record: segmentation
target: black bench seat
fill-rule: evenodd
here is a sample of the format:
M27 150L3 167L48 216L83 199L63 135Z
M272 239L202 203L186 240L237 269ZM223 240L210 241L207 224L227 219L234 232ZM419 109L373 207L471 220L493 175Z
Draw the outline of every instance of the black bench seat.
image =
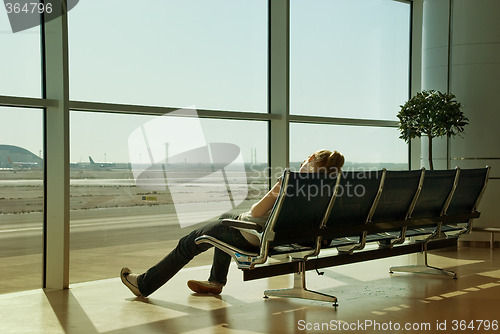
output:
M345 172L333 176L319 173L297 173L284 170L281 191L261 235L261 246L254 252L248 252L206 235L196 239L196 243L209 243L231 255L244 274L244 280L294 273L294 285L292 289L269 290L264 292L264 296L295 297L333 302L335 306L338 298L305 289L305 272L308 270L405 254L416 253L422 258L416 266L391 267L389 272L400 271L437 274L457 277L454 272L432 267L427 264L427 250L455 246L460 235L471 232L472 221L480 216L477 207L486 187L489 173L489 167L476 169L389 171L385 170ZM260 228L244 222L229 220L224 224L236 228L249 228L260 232ZM277 261L268 262L268 257L278 257ZM284 259L278 255L288 254Z

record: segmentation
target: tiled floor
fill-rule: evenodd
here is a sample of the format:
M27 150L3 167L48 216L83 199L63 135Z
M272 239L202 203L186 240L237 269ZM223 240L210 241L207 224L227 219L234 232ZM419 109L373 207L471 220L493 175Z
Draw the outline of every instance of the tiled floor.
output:
M408 255L327 269L320 277L313 271L307 273L308 288L338 296L339 304L337 310L329 303L291 299L276 298L262 299L265 289L291 286L292 276L286 276L247 282L243 282L241 272L233 266L230 271L229 283L219 297L192 294L185 282L189 279L206 279L209 267L187 268L149 298L135 298L121 283L119 278L75 284L69 290L52 292L36 290L0 295L0 333L204 333L346 333L497 333L500 317L500 250L463 247L458 250L433 252L429 257L429 264L455 270L460 278L456 280L449 277L411 274L388 274L388 266L412 263L416 255ZM492 326L488 331L484 325Z

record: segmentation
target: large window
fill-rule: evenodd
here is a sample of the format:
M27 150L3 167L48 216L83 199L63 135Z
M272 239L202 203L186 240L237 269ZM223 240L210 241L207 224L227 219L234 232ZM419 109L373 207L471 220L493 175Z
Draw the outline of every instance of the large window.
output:
M0 60L0 95L4 95L32 97L41 97L41 65L40 42L40 28L36 27L13 34L8 16L2 5L0 8L0 47L1 51Z
M2 265L3 282L0 286L0 294L10 292L40 288L42 281L43 257L43 214L44 200L43 167L43 110L8 107L2 107L0 102L0 261ZM41 73L40 30L38 26L13 34L7 11L1 5L0 10L0 96L41 98Z
M386 0L291 0L290 35L290 104L291 114L299 115L370 119L394 120L399 107L409 96L410 4L398 1Z
M186 118L163 116L145 116L79 112L71 112L71 282L94 280L116 276L118 266L129 266L137 271L144 270L158 261L176 246L178 239L207 220L228 211L243 212L267 191L267 122ZM194 260L190 266L210 264L212 256L210 251ZM227 196L230 188L232 198ZM208 160L203 153L209 153Z
M338 150L345 156L345 161L344 170L363 170L385 168L393 170L401 170L408 169L408 148L404 141L398 138L399 134L397 129L386 127L358 126L320 125L302 124L296 123L291 125L290 136L290 158L292 167L297 167L306 158L312 153L320 149Z
M192 107L204 109L266 112L267 96L267 0L228 0L144 1L140 2L129 0L89 0L80 2L69 14L70 70L70 95L72 100L78 100L178 107Z
M274 0L151 0L139 2L130 0L79 1L65 19L54 19L49 29L32 28L13 34L6 13L0 9L0 125L0 256L6 269L0 293L41 287L43 226L49 251L62 249L61 259L66 259L67 242L70 246L70 283L114 277L123 265L140 273L163 257L177 242L179 238L207 220L229 211L243 212L269 189L269 171L280 171L288 161L293 169L313 151L323 148L339 150L346 156L346 168L408 168L407 146L399 139L395 121L398 108L409 96L410 3L402 0L290 0L290 11ZM65 287L69 266L54 255L46 257L46 285L52 289ZM68 136L66 115L70 114L70 180L65 179L65 161L56 159L47 164L52 170L44 171L43 150L52 158L66 156L65 146L52 146ZM58 194L70 201L71 240L65 239L67 201L49 201L44 225L44 197ZM209 264L213 255L209 251L189 264L193 266ZM46 128L58 128L61 132L42 133L44 107L48 109ZM180 108L198 111L198 115L164 115ZM43 63L39 45L48 45ZM69 105L65 93L58 90L69 86ZM69 65L66 65L66 41L69 49ZM47 94L41 94L43 81ZM44 172L50 177L43 183Z
M2 264L2 271L3 281L0 287L0 293L40 288L42 268L43 204L44 199L42 150L43 146L42 131L42 111L33 109L9 108L0 108L0 124L4 125L0 135L0 260Z

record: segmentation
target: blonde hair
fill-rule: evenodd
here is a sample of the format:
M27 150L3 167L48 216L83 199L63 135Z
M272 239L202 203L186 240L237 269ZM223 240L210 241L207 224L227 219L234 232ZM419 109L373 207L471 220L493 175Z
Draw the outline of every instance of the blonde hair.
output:
M323 149L314 153L315 159L313 165L316 170L321 171L325 171L328 173L335 173L340 172L343 165L344 165L345 159L343 155L340 152L336 151L331 152L330 150Z

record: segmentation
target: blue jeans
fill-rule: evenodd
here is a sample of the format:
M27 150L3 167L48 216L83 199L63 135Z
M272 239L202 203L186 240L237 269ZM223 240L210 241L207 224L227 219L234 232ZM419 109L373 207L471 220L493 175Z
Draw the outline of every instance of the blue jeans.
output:
M137 280L139 289L143 296L148 296L162 286L170 279L195 256L214 246L205 243L197 245L194 240L201 235L208 235L239 248L243 250L255 250L255 246L253 246L244 238L239 230L222 225L221 223L223 219L235 219L237 215L226 214L202 227L193 231L179 240L178 245L170 253L154 266L149 269L144 273L138 276ZM210 274L209 281L225 284L227 280L227 276L231 259L231 256L215 247L212 266Z

